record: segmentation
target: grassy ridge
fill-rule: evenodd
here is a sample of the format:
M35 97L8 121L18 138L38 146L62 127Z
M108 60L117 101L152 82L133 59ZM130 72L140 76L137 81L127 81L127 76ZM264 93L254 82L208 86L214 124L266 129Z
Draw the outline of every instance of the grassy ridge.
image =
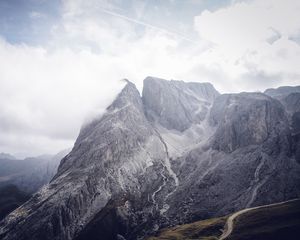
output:
M277 240L300 239L300 200L293 200L295 201L286 202L281 204L254 209L240 215L234 220L233 231L226 240ZM227 217L215 218L178 226L161 230L156 236L148 238L147 240L190 240L194 239L203 240L217 240L221 234L228 216Z
M181 225L166 229L161 230L156 237L151 237L147 239L149 240L190 240L194 239L209 240L216 240L220 236L222 232L221 231L223 228L225 224L227 217L223 217L219 218L215 218L201 221L199 221L193 223Z
M256 209L239 216L235 221L233 231L228 239L233 240L246 240L250 239L261 240L271 240L296 239L300 239L300 200L284 203L279 205Z

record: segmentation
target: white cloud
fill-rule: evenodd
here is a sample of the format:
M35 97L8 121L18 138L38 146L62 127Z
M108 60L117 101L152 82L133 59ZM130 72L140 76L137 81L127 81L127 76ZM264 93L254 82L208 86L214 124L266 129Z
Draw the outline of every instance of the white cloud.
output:
M118 81L124 77L134 81L141 90L143 79L149 75L154 75L169 78L174 78L185 69L183 63L187 60L188 54L178 52L178 46L181 41L170 35L153 28L148 29L138 36L132 23L120 18L114 18L108 22L98 14L89 14L86 9L83 13L77 11L81 7L72 5L72 14L68 14L69 10L65 10L63 21L52 30L53 38L45 46L37 47L25 45L13 45L1 39L0 44L0 128L2 133L0 137L0 152L9 152L22 157L30 155L49 153L54 153L70 146L75 140L81 125L88 116L101 113L113 99L124 85Z
M58 151L65 147L70 147L64 145L73 141L78 133L81 124L88 115L103 112L105 108L111 102L115 95L119 92L123 85L120 81L121 78L119 73L113 71L114 65L112 62L86 51L74 52L69 49L60 49L59 51L49 52L44 48L29 47L24 45L18 46L14 46L2 41L0 43L0 63L1 67L0 76L0 94L1 98L0 103L0 117L1 139L16 139L20 135L19 141L24 140L24 144L17 144L28 149L17 148L12 152L16 154L42 154L39 139L49 138L46 140L58 143L50 145L47 150L53 152ZM36 136L38 146L36 146L26 144L26 136L31 139ZM1 145L0 151L8 151L11 147Z
M261 42L264 41L274 34L274 29L284 36L289 36L300 30L299 16L300 2L296 0L288 0L284 1L280 0L253 0L255 1L243 2L237 2L229 7L220 9L214 12L205 11L199 16L195 18L196 27L201 36L217 44L223 45L227 45L231 47L235 46L244 50L248 48L254 47Z
M268 75L282 75L282 84L299 84L300 67L296 65L300 62L300 46L295 42L290 40L290 37L295 35L300 32L300 23L299 18L300 2L296 0L280 1L282 0L254 0L256 1L237 2L226 8L220 9L213 12L205 11L195 18L195 27L202 39L212 42L214 47L209 55L212 59L208 57L209 64L215 63L219 65L223 70L229 74L231 81L235 80L244 85L251 85L252 81L248 79L246 83L241 82L243 75L248 75L252 72L264 72Z
M234 2L232 6L211 12L206 11L195 18L195 28L202 38L190 40L179 34L170 32L150 24L121 15L116 1L95 0L91 1L75 0L65 0L62 10L61 21L51 28L52 38L42 46L13 45L0 39L0 151L9 152L21 156L54 153L73 144L84 119L91 115L100 114L122 88L120 79L127 78L135 83L141 91L143 79L149 75L170 79L180 79L188 81L211 81L221 92L253 91L285 84L298 84L300 73L297 64L300 59L299 45L288 37L297 35L299 30L299 22L292 20L296 18L297 2L279 6L276 1L249 1L248 3ZM144 5L136 7L137 15L142 14Z

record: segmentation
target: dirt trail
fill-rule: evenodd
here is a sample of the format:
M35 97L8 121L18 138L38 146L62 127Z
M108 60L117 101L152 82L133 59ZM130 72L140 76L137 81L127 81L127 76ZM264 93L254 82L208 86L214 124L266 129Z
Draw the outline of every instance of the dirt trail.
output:
M247 208L237 212L233 214L227 219L223 233L220 237L219 240L224 240L228 238L228 236L232 233L234 225L234 220L239 216L245 213L250 211L259 209L268 207L280 205L285 203L300 200L298 199L292 199L294 200L290 200L278 203L266 205L251 208Z

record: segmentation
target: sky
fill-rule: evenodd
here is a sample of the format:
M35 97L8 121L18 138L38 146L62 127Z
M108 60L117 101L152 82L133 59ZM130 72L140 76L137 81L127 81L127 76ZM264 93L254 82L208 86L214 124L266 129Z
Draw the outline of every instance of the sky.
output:
M159 0L0 0L0 152L10 153L20 158L45 154L53 154L73 145L82 124L89 119L102 114L125 84L120 79L126 78L135 83L141 91L144 78L148 76L198 82L211 82L219 92L264 91L265 89L285 85L300 85L300 1L296 0Z

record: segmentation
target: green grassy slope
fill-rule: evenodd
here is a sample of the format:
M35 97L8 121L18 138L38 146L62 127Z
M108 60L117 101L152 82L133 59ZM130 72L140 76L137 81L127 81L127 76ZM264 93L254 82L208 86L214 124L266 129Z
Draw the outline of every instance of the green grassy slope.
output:
M215 218L201 221L199 221L189 224L181 225L174 227L166 229L161 230L156 237L151 237L147 239L149 240L187 240L194 239L209 240L213 240L218 239L222 232L221 231L223 228L227 217L223 217L219 218Z
M251 210L238 216L234 221L233 230L227 239L228 240L277 240L300 239L300 199L283 203L273 206L267 206ZM221 235L228 217L215 218L178 226L161 230L156 236L148 238L147 240L189 240L193 239L204 240L209 240L218 239Z
M232 232L228 239L229 240L246 240L250 239L261 240L273 240L296 239L300 239L300 199L295 201L289 202L273 206L266 207L253 210L245 213L237 218L234 222L234 227Z

